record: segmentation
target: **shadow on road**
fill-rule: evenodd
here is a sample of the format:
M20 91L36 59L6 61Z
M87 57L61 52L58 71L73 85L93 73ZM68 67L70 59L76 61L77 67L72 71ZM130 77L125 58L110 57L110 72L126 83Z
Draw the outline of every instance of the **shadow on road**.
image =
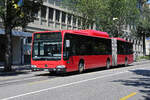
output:
M20 66L16 66L18 67L14 66L13 65L12 70L11 72L6 72L5 73L4 68L0 68L0 76L16 76L22 74L27 74L31 71L31 67L29 66L22 66L24 67Z
M22 74L28 74L30 72L18 71L13 71L11 72L0 72L0 76L4 76L2 77L9 76L16 76Z
M85 70L83 73L79 73L78 71L73 72L61 73L51 73L47 72L49 73L39 74L35 76L51 76L62 77L74 76L77 75L89 73L93 72L102 71L106 69L105 67L99 67L101 68L89 69ZM50 77L50 78L51 78L52 77Z
M138 91L143 94L145 94L142 96L146 99L143 100L150 100L150 70L138 69L139 70L130 71L133 72L135 74L140 76L140 78L138 77L133 77L128 80L117 80L113 82L119 82L123 84L123 85L137 87L142 88L144 88Z
M49 73L39 74L35 76L47 76L51 78L51 76L62 77L73 76L83 74L95 72L101 71L105 71L106 69L106 67L98 67L100 68L88 69L86 70L82 73L77 72L79 71L65 73L51 73L47 72ZM118 66L109 68L111 69L109 70L119 68L124 68L124 66L120 65ZM126 66L129 67L134 65L128 65L130 66Z

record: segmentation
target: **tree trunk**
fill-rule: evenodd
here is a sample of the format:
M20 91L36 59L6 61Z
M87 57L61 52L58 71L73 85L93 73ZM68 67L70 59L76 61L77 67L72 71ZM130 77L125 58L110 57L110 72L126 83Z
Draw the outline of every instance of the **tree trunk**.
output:
M143 33L143 56L147 55L146 54L146 50L145 39L145 33Z
M5 28L5 35L6 43L5 41L6 47L5 56L5 60L4 71L8 71L7 72L12 70L12 66L11 68L12 62L12 30L10 25L6 25Z
M6 49L5 54L5 58L4 71L10 71L13 69L11 68L12 62L12 26L11 28L12 23L12 19L11 12L12 14L11 10L12 6L9 0L6 0L6 5L5 3L6 9L5 18L4 22L5 32L5 41L6 39L5 44L5 48L6 46L5 51Z

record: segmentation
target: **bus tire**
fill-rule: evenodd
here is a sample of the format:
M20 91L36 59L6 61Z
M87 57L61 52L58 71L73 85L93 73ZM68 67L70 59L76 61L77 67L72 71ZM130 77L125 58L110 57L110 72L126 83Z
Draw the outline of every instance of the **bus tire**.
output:
M110 61L111 60L107 59L106 64L106 68L109 69L110 69Z
M124 66L127 67L128 65L128 59L126 57Z
M78 66L78 70L80 74L81 73L84 71L84 63L82 62L80 62Z

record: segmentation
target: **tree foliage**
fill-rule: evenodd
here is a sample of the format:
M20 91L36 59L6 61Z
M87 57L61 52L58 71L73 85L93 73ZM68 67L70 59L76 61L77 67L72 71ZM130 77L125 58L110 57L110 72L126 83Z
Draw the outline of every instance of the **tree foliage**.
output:
M79 15L83 17L81 18L85 19L81 21L83 21L83 26L82 26L85 30L88 26L88 25L92 23L92 22L97 20L98 18L99 20L100 15L99 17L100 13L104 13L104 12L107 7L105 6L105 2L108 0L64 0L64 2L62 2L66 5L65 6L69 7L67 8L72 10Z
M150 8L146 5L142 7L144 8L141 9L141 16L139 18L137 26L137 31L136 29L135 34L138 38L142 38L143 42L143 53L145 56L146 52L146 51L145 47L146 49L145 42L145 38L150 36Z
M9 15L9 23L11 23L11 28L14 28L20 26L25 26L29 23L33 21L35 18L34 13L38 11L42 3L42 0L23 0L23 5L19 7L15 8L15 3L16 5L19 1L20 0L1 0L0 3L0 17L1 17L3 22L5 23L5 21L7 22L8 20L6 18L7 15ZM10 12L8 13L5 12ZM5 2L7 1L7 3Z
M72 10L79 12L77 13L81 13L84 18L88 19L88 21L83 23L85 24L83 25L87 25L89 22L94 21L96 23L97 29L110 33L110 35L115 36L119 36L123 34L122 29L124 26L125 25L130 24L134 24L136 21L138 17L137 17L139 14L139 10L137 8L137 0L65 0L67 3L68 7L74 9Z
M106 16L106 20L107 18L109 19L106 23L108 23L108 25L103 24L103 28L106 30L108 30L108 32L112 33L113 36L121 36L123 33L124 26L130 25L134 25L136 23L139 13L139 11L136 6L137 4L137 0L109 0L108 6L109 5L107 12L108 10L109 14L110 15ZM104 26L108 26L106 27ZM114 19L115 18L117 19Z
M150 36L150 8L148 6L144 6L142 10L141 15L139 19L139 21L137 25L137 34L136 35L140 37L144 35L146 36Z

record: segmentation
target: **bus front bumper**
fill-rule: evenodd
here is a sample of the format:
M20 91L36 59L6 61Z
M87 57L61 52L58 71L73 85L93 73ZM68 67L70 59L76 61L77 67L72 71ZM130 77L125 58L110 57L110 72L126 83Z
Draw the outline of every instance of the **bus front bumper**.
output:
M55 72L61 73L66 72L66 68L44 68L44 71Z
M52 72L66 72L66 67L64 65L60 65L55 68L39 68L35 65L31 65L31 69L34 70L42 70Z
M52 72L65 73L66 72L66 68L31 68L33 72L34 71L47 71Z

